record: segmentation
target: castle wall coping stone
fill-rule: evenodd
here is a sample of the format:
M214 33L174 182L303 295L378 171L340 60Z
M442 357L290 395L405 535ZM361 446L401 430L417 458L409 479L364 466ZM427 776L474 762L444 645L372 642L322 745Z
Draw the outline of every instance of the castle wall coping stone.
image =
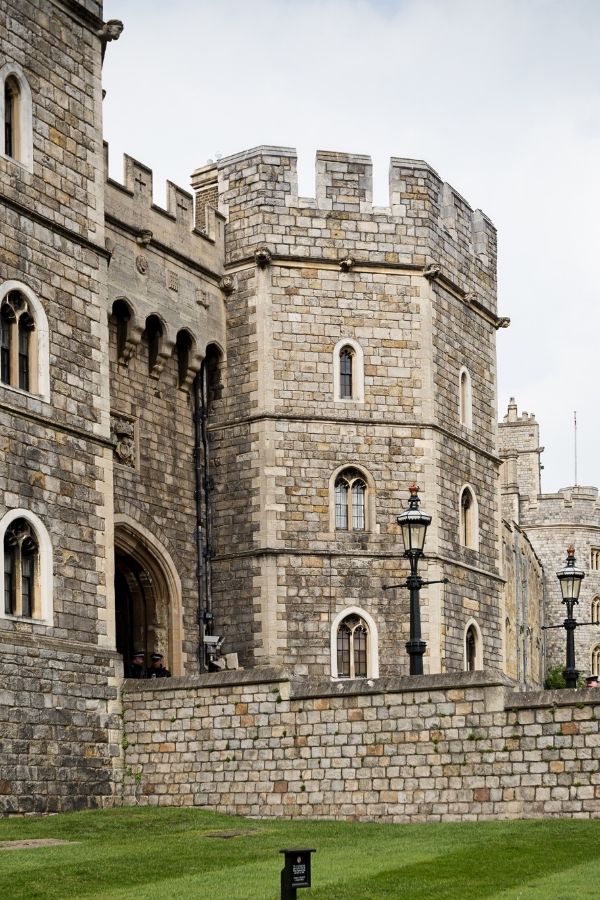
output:
M327 679L304 678L300 679L291 678L291 699L306 699L312 697L347 696L392 693L413 693L434 690L480 687L511 686L512 682L502 673L494 671L475 671L443 673L415 676L392 676L377 679L332 681Z
M128 698L135 693L147 694L154 691L177 690L200 688L230 687L235 685L254 684L261 684L285 681L289 681L290 677L285 669L277 667L251 668L209 673L197 676L184 676L165 679L125 679L123 685L123 691L127 693Z
M561 706L578 706L600 705L600 689L569 690L565 689L528 692L517 692L506 695L506 709L528 709Z

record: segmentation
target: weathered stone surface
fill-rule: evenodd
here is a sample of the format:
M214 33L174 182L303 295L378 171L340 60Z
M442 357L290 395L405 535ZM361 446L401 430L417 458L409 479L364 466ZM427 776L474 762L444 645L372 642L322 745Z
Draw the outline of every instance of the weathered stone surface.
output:
M127 802L176 806L198 806L243 815L327 818L343 816L394 822L460 820L575 815L586 818L600 817L595 756L599 744L600 690L516 693L491 672L386 679L348 684L288 679L283 672L271 669L265 682L252 683L252 673L215 675L160 684L128 682L124 705L124 727L127 739L124 797ZM581 713L590 727L581 732ZM247 706L248 714L240 715L239 706Z

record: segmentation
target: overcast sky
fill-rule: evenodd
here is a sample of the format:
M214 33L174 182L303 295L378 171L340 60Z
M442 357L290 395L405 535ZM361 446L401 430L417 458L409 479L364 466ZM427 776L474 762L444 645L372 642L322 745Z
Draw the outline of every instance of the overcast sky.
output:
M105 0L105 19L121 18L126 28L118 42L108 46L104 67L105 136L111 147L110 175L122 180L122 152L130 153L155 170L155 201L163 203L166 177L189 189L190 172L210 159L261 144L289 145L298 149L300 194L314 196L314 155L317 148L371 154L374 164L375 204L386 205L389 156L424 158L474 206L484 209L499 230L499 314L511 317L511 328L498 332L499 411L503 416L510 396L540 421L543 458L542 488L547 493L575 483L573 413L578 411L578 484L600 484L599 350L598 257L600 194L600 0L217 0Z

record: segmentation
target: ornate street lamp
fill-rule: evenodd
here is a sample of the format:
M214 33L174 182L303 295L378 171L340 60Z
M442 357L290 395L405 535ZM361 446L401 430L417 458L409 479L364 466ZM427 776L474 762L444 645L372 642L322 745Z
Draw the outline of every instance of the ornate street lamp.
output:
M578 603L581 584L585 574L582 570L575 568L575 547L571 544L567 549L567 558L565 566L557 573L562 595L562 602L566 605L567 615L563 624L566 631L566 667L564 671L564 675L567 688L576 688L579 673L575 665L575 629L578 625L573 615L574 606Z
M420 612L420 591L423 586L436 583L447 583L448 579L424 582L418 574L418 561L424 556L423 551L427 529L433 517L419 510L418 486L413 484L409 487L410 497L408 509L396 517L396 522L401 528L404 547L404 556L409 559L410 573L404 584L384 586L384 590L400 586L410 589L410 626L409 641L405 644L410 661L410 675L423 675L423 657L426 647L426 642L422 640Z

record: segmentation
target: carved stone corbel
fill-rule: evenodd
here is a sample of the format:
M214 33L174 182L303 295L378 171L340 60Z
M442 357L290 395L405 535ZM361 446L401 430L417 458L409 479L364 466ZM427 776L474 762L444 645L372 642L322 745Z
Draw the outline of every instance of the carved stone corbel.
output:
M108 259L108 264L109 266L116 246L116 242L109 237L105 237L105 247L108 254L109 254Z
M270 265L272 260L272 256L271 252L268 247L263 245L256 249L254 255L256 263L259 268L263 269Z
M100 38L101 42L101 60L104 60L107 44L112 41L118 40L123 30L124 26L122 20L112 19L103 23L102 27L96 32L96 36Z
M180 390L190 391L192 383L195 377L200 370L203 359L201 353L196 353L192 356L190 356L188 367L184 378L180 386Z
M136 236L136 240L137 244L143 247L147 247L150 243L153 236L153 232L149 229L141 229Z
M438 263L433 263L428 265L425 269L423 273L426 278L433 280L439 277L441 273L441 267Z
M225 275L220 279L219 286L220 288L225 295L228 296L236 290L237 286L235 276L231 275Z
M339 261L339 266L341 271L345 273L350 272L354 264L354 259L349 255Z
M145 327L132 323L131 320L128 324L127 334L122 351L119 358L119 362L124 366L128 366L130 360L134 354L138 345L139 345Z
M156 360L149 374L151 378L158 380L164 368L166 361L171 357L175 343L173 340L167 340L163 335L160 348L157 354Z
M496 321L496 329L504 328L508 328L511 323L510 317L498 317Z

